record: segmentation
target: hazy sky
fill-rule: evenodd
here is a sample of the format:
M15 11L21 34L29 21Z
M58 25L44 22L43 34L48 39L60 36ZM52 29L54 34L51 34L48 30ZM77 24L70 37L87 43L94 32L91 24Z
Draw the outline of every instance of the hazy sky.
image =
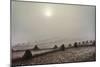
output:
M12 4L12 17L11 24L12 44L16 44L18 43L35 41L48 39L51 38L66 38L67 40L71 40L70 39L78 41L79 40L91 40L95 39L95 7L93 6L86 6L72 5L56 4L41 3L27 2L17 2L13 1Z

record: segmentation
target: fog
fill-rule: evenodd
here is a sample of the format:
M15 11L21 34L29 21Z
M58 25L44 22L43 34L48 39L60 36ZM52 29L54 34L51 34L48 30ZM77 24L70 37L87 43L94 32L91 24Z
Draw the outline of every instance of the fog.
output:
M12 1L11 14L11 44L14 45L18 43L32 42L46 40L64 39L66 39L68 41L77 41L90 40L94 40L95 38L95 6L90 6L74 5L56 4L44 3L26 2L20 2Z

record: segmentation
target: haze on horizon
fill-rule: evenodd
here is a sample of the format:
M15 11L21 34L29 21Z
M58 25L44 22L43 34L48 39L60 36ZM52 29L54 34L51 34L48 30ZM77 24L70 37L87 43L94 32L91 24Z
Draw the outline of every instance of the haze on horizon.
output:
M12 15L11 22L11 44L14 45L18 43L30 42L35 41L43 40L56 38L61 39L65 38L66 39L69 41L71 40L76 41L91 40L95 40L95 19L95 6L89 6L75 5L53 4L47 3L43 3L27 2L22 2L12 1L12 12L11 17Z

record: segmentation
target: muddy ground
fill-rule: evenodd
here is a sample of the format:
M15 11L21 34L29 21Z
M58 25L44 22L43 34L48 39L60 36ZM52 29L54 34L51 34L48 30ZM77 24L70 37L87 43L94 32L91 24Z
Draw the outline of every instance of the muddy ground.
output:
M96 55L96 50L95 46L87 46L83 47L71 48L67 48L63 51L58 50L60 51L58 51L49 53L35 57L32 58L32 59L21 61L12 62L13 65L27 65L31 64L35 65L40 64L50 64L54 63L52 64L57 63L55 64L62 63L77 62L82 62L91 61L95 61L96 60L96 56L95 53Z

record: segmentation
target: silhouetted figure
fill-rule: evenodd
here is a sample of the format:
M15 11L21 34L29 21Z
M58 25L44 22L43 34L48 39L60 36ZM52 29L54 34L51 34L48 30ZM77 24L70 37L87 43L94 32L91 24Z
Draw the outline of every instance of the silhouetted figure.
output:
M70 44L67 46L71 47L73 45Z
M87 39L86 44L88 44L88 40Z
M78 45L76 41L74 44L74 47L78 47Z
M32 58L32 54L30 50L26 50L23 56L23 59L31 59Z
M60 48L63 52L65 49L65 47L63 43Z
M34 50L38 50L39 49L37 45L35 45L33 49Z
M92 43L92 40L90 40L90 43Z
M82 42L83 46L85 43L83 40Z
M12 47L11 51L14 52L14 49Z
M52 48L56 49L57 47L57 45L56 45Z
M85 46L88 46L89 44L88 39L85 43Z
M81 45L80 41L79 44L80 45Z
M78 42L78 46L81 46L81 44L82 43Z
M94 42L91 44L95 46L96 45L96 41L92 41Z

